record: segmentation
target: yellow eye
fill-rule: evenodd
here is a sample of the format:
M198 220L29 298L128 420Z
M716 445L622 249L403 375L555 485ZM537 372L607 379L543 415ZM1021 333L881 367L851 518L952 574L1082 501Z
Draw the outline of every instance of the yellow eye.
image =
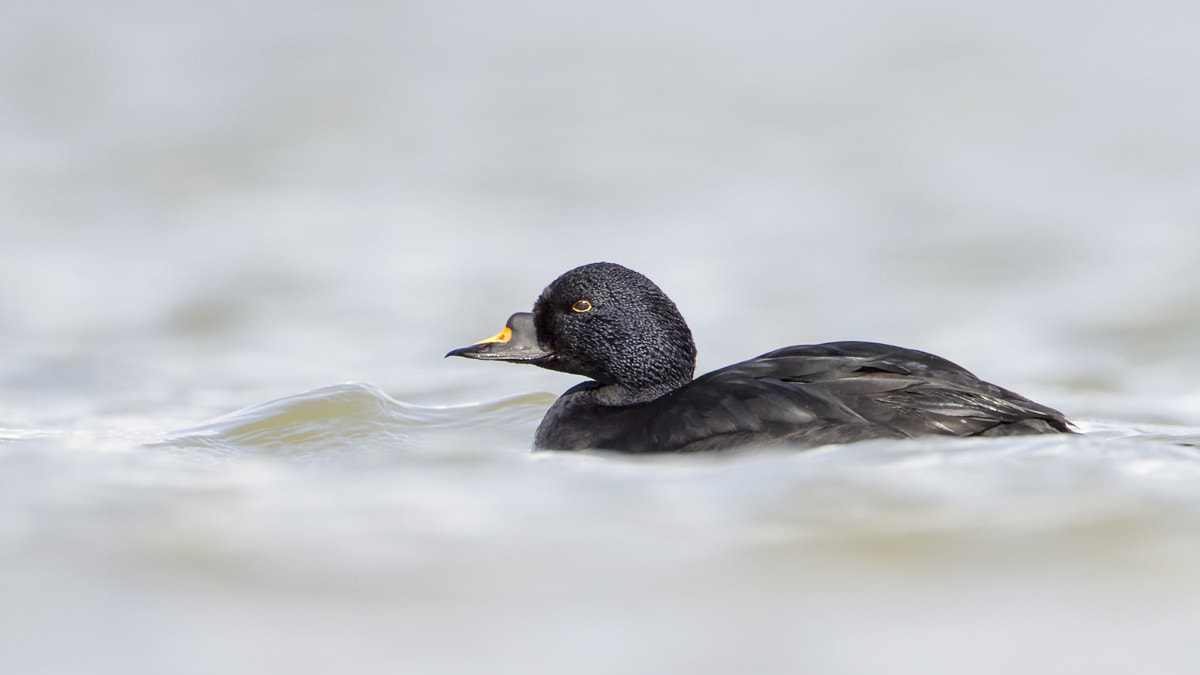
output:
M580 300L573 304L572 307L573 311L581 313L589 311L592 307L591 303L586 300Z

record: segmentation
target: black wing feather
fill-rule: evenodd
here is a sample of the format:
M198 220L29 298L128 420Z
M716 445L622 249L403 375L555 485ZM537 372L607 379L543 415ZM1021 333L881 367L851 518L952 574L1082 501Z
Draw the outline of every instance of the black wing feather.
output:
M649 425L635 434L644 437L633 444L661 450L687 451L713 449L757 442L784 442L808 445L851 442L873 438L897 438L936 435L971 436L1066 432L1071 431L1063 414L980 379L958 365L928 353L874 343L844 342L781 349L705 375L648 405L654 412Z

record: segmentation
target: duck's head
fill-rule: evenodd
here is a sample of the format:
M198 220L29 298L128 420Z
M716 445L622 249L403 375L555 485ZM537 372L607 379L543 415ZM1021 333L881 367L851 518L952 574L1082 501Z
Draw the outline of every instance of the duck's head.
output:
M691 332L673 302L650 280L635 271L613 263L594 263L572 269L551 283L536 301L532 313L513 314L503 331L493 338L450 352L447 356L529 363L548 369L586 376L604 385L616 385L625 391L627 400L650 400L687 383L693 376L696 352Z

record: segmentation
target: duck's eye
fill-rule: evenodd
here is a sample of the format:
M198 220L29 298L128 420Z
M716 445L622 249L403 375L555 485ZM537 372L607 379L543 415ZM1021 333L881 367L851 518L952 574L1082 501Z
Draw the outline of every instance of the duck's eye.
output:
M573 311L581 313L589 311L592 307L591 303L586 300L579 300L572 305Z

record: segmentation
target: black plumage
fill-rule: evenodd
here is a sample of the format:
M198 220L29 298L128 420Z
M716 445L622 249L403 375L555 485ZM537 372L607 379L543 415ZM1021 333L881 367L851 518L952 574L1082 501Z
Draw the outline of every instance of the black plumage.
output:
M597 263L570 270L545 289L530 313L513 314L501 335L446 355L530 363L545 368L586 376L591 380L570 389L550 407L535 435L534 447L546 450L603 449L635 453L716 450L756 444L779 443L809 446L874 439L931 436L999 436L1071 432L1063 414L980 379L954 363L928 353L878 343L846 342L787 347L692 379L696 352L691 333L673 302L645 276L613 263Z

